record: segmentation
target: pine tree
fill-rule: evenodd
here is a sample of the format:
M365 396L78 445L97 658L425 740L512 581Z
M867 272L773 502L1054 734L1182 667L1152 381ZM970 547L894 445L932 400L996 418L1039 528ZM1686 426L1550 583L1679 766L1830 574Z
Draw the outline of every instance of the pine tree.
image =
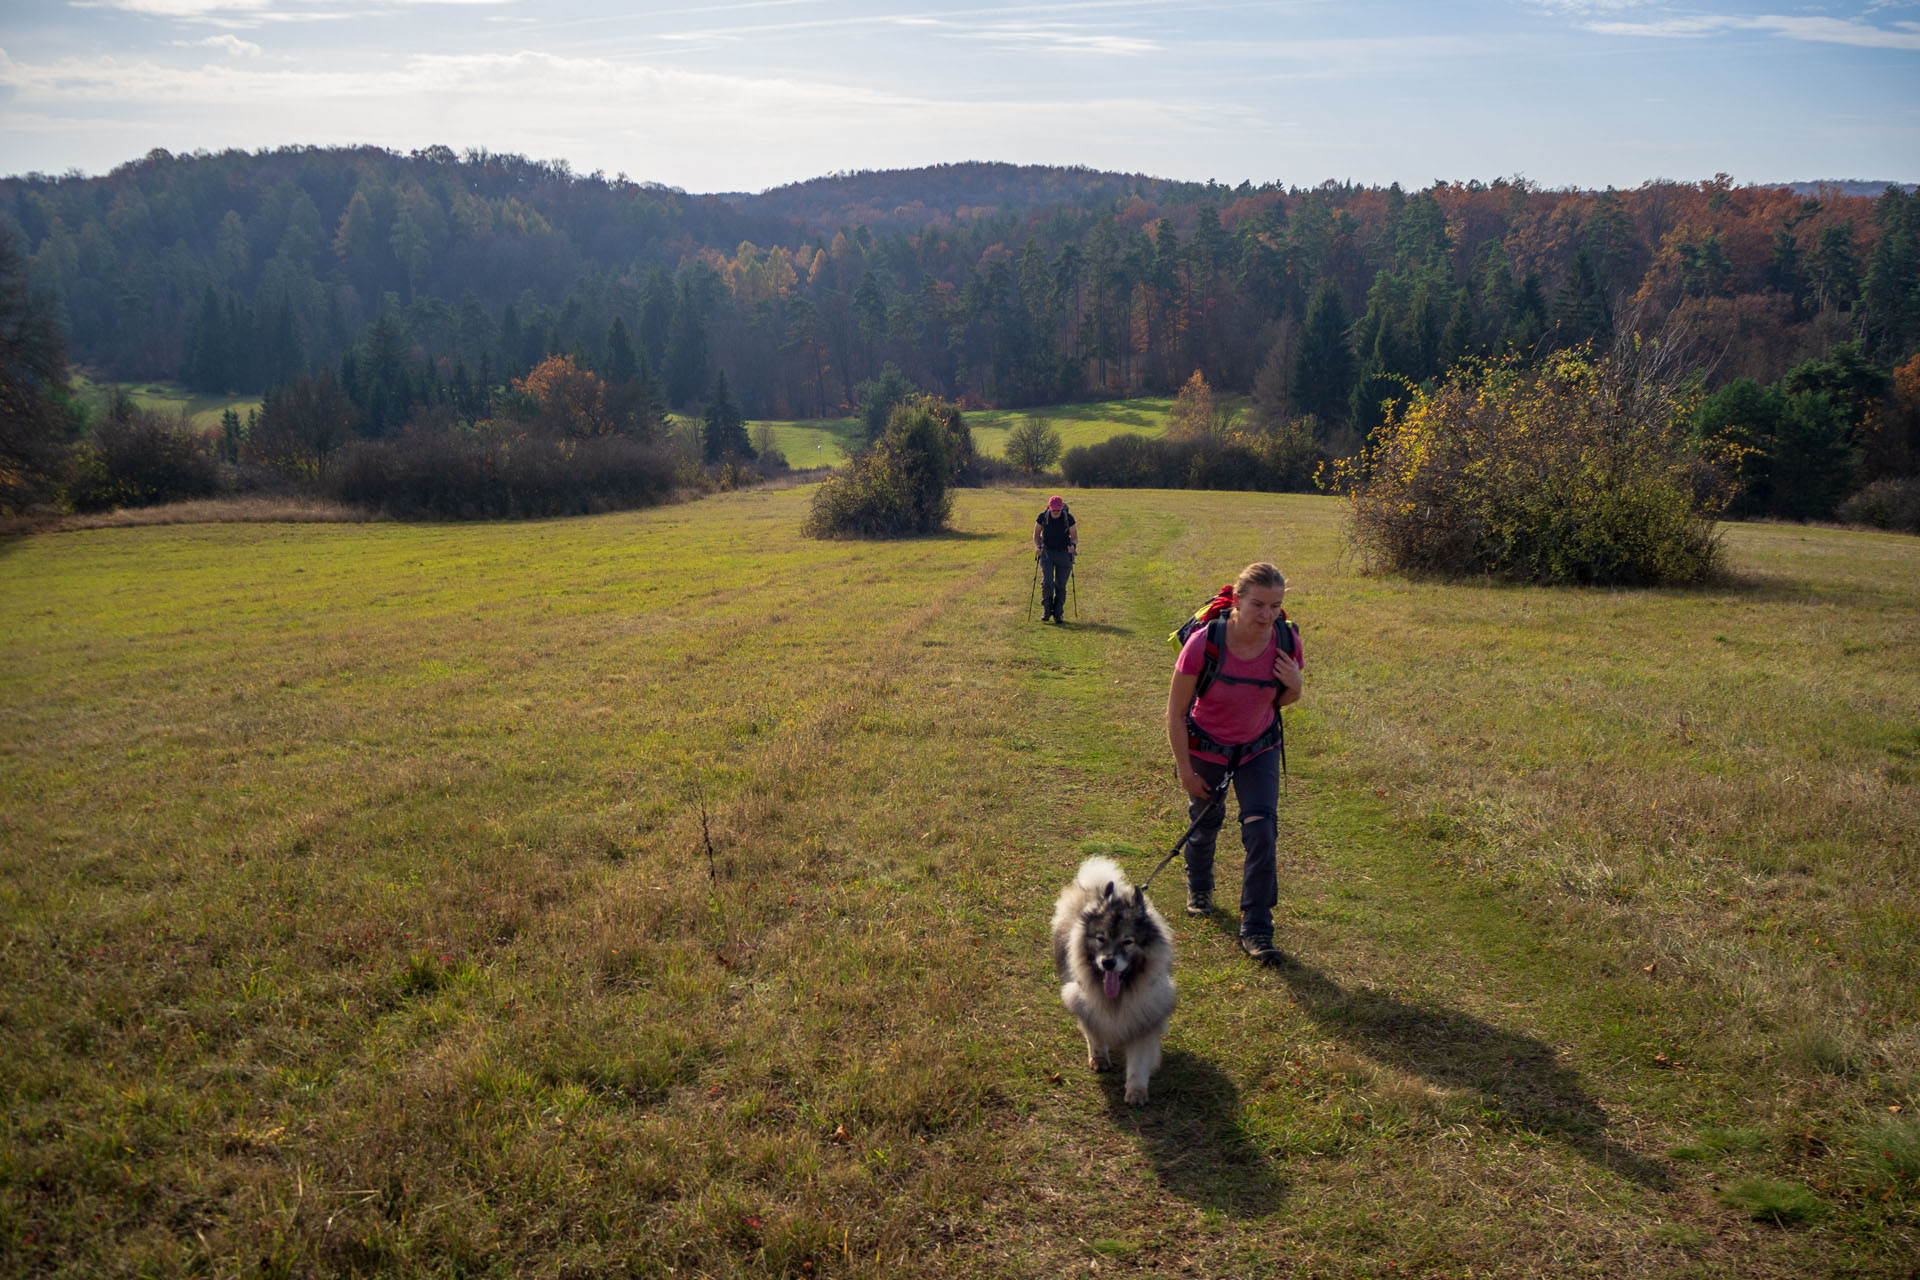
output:
M1349 399L1355 380L1355 359L1347 343L1347 316L1339 289L1331 280L1323 281L1310 304L1295 353L1291 389L1295 411L1302 416L1311 414L1328 427L1347 420Z
M698 396L707 378L708 357L705 325L694 297L691 279L683 280L673 312L666 346L665 377L668 403L676 408L684 408Z
M1611 318L1590 260L1584 248L1575 252L1568 278L1555 296L1551 313L1551 324L1556 345L1566 347L1584 345L1603 346L1610 341L1612 332Z
M610 325L607 340L607 350L603 372L608 381L616 384L634 381L638 372L637 358L623 319L616 315Z
M745 428L742 415L732 400L730 386L724 369L716 371L703 418L703 458L711 465L732 456L750 462L756 456Z

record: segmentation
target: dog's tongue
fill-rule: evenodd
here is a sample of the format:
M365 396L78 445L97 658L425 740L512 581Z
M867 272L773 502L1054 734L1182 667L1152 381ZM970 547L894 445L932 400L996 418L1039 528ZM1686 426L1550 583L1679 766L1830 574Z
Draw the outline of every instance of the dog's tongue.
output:
M1117 999L1121 991L1121 975L1115 971L1106 971L1103 975L1103 993L1109 999Z

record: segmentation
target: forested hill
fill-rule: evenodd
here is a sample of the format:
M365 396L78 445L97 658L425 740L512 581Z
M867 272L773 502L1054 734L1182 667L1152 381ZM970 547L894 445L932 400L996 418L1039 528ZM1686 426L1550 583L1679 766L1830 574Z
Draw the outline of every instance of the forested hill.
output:
M1164 203L1232 199L1232 192L1215 184L1186 183L1135 174L1117 174L1080 167L1024 166L1000 163L972 162L911 169L837 174L727 199L744 210L794 219L830 234L842 228L864 226L873 232L914 232L926 227L1057 208L1111 208L1120 200L1137 198Z
M1523 180L1434 184L1431 188L1197 186L1087 170L972 164L833 177L748 197L702 196L488 152L292 148L252 154L151 155L99 177L33 175L0 181L0 228L67 328L71 358L112 379L179 377L198 389L262 392L302 376L337 375L361 407L361 433L383 434L455 383L474 388L469 413L553 352L646 383L672 408L696 407L721 371L751 418L839 414L890 364L917 386L971 405L1016 406L1176 390L1197 370L1215 387L1253 393L1265 421L1312 416L1320 433L1371 428L1383 401L1479 352L1541 353L1637 330L1683 325L1712 385L1747 376L1764 385L1842 348L1878 378L1866 405L1920 346L1920 198L1893 187L1874 197L1731 184L1655 182L1627 191L1546 191Z

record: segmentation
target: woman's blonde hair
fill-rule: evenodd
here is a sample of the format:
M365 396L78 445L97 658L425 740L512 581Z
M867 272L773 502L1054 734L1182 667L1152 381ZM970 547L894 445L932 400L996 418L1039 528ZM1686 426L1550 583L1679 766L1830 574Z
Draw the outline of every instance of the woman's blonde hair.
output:
M1234 593L1237 598L1250 588L1259 587L1286 591L1286 582L1284 576L1273 564L1266 562L1257 562L1248 565L1238 576L1234 585Z

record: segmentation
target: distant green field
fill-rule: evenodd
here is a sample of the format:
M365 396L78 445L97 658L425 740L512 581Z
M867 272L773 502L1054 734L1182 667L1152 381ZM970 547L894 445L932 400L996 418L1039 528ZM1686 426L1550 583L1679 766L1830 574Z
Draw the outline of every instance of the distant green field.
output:
M978 453L1004 458L1005 438L1022 418L1033 416L1050 422L1060 433L1064 449L1097 444L1120 434L1163 435L1173 399L1164 397L1144 397L1123 400L968 413L967 419Z
M1096 444L1120 434L1133 433L1155 436L1164 433L1172 400L1164 397L1144 397L1126 400L1038 407L1030 409L977 411L965 414L978 453L993 457L1004 457L1006 435L1023 417L1037 416L1053 424L1061 435L1064 448ZM792 467L838 466L862 443L862 430L857 417L809 420L769 420L779 447ZM763 423L749 422L749 431Z
M749 422L750 433L763 424L772 427L777 445L791 467L802 468L840 465L863 443L863 432L857 417L831 419Z
M172 416L183 412L193 427L203 430L219 428L224 409L233 408L243 420L250 409L257 410L261 402L259 397L194 393L170 382L124 383L96 382L82 375L74 378L74 389L78 397L97 414L103 411L112 392L116 387L126 392L138 407Z

